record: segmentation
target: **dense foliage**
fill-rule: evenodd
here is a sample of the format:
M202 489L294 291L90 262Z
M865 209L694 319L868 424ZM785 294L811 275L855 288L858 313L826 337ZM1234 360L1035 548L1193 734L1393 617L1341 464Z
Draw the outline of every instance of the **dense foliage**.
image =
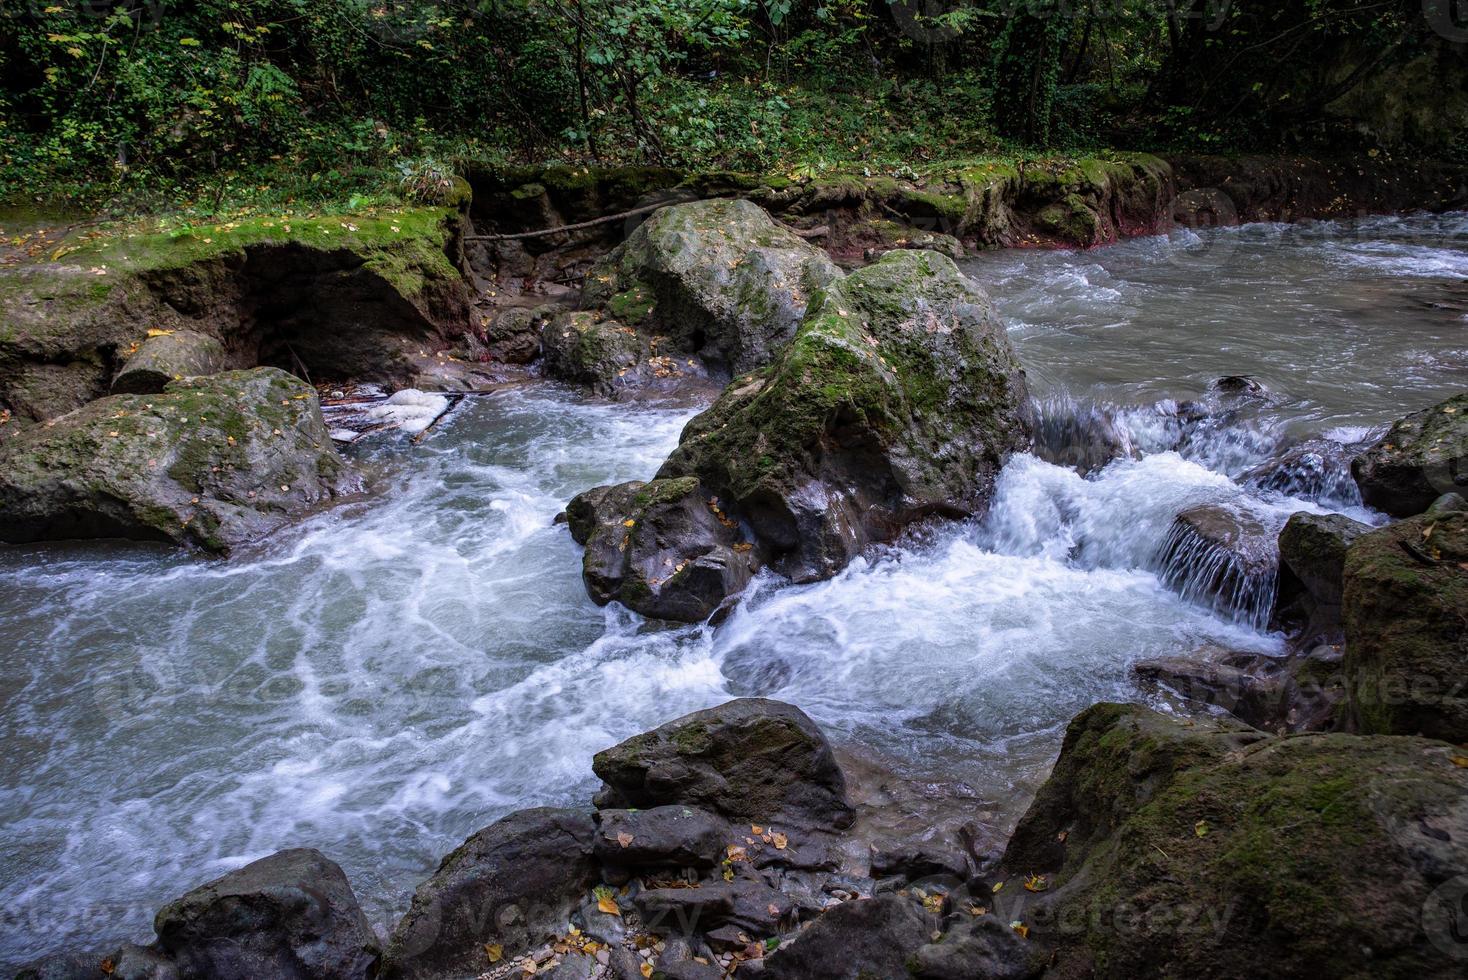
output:
M254 191L322 197L432 187L462 159L632 161L747 169L808 168L846 160L895 166L1043 147L1105 143L1242 147L1336 136L1320 128L1327 103L1452 36L1452 10L1438 9L1439 0L726 0L0 0L0 197L87 189L91 196L234 198Z

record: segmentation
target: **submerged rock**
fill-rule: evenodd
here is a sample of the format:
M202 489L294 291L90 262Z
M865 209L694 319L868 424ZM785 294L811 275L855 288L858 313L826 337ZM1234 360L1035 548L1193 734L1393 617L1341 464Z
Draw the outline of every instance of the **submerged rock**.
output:
M1380 440L1353 461L1352 470L1366 504L1396 517L1407 517L1422 513L1442 494L1468 492L1468 392L1398 421Z
M595 826L589 812L543 808L516 812L476 833L443 860L435 874L415 891L410 908L393 931L384 952L379 977L383 979L477 976L489 965L484 945L491 944L519 951L564 933L570 911L598 878L593 856Z
M733 821L780 822L808 828L841 828L849 825L853 815L845 794L845 780L823 733L802 711L782 702L745 698L688 715L596 754L592 769L606 783L596 802L602 808L645 808L674 804L702 807Z
M1352 448L1336 442L1321 439L1307 441L1288 448L1273 459L1245 473L1239 480L1245 486L1321 503L1345 506L1360 505L1360 492L1351 473L1351 463L1356 454Z
M597 308L648 337L664 337L663 355L696 355L718 372L739 373L764 365L794 335L812 295L842 275L825 254L777 223L761 207L743 200L708 200L672 205L658 210L632 233L627 240L588 273L582 299L583 308Z
M254 980L261 977L296 978L303 980L360 980L369 976L378 954L378 942L341 869L314 849L281 851L199 887L162 909L155 918L156 950L168 957L181 979Z
M1187 598L1260 628L1266 624L1273 602L1278 565L1277 528L1268 527L1256 514L1233 507L1208 504L1187 509L1176 517L1157 556L1163 580Z
M110 386L113 394L149 394L162 392L170 382L184 378L214 374L225 369L228 360L223 345L213 337L193 331L179 330L150 337L130 356Z
M20 542L74 538L116 537L194 545L220 553L261 537L306 514L311 508L361 487L356 473L333 449L313 388L279 369L262 368L170 383L162 394L108 396L60 418L30 428L0 445L0 540Z
M1371 733L1416 734L1458 742L1468 741L1468 597L1468 511L1440 511L1391 524L1358 538L1345 555L1343 602L1346 646L1345 667L1351 713L1363 731Z
M584 545L583 576L589 595L600 605L616 600L645 616L693 622L708 618L728 596L742 591L756 569L755 558L738 525L722 513L715 498L708 497L695 477L597 488L575 497L566 510L573 539Z
M961 517L985 512L997 472L1009 454L1029 447L1024 376L986 294L942 255L902 250L835 283L815 298L796 338L767 370L735 380L710 410L689 422L678 448L658 473L661 478L696 476L732 518L746 523L766 561L798 582L830 577L870 544L893 540L907 525L933 515Z
M1056 465L1074 468L1080 475L1085 476L1104 467L1116 459L1132 457L1136 452L1130 433L1112 407L1063 399L1043 402L1035 407L1034 442L1033 452L1039 458Z
M1018 875L1046 875L1040 891L1005 913L1028 924L1030 941L1054 947L1056 975L1228 978L1247 976L1301 977L1364 975L1451 976L1457 971L1454 945L1433 891L1468 863L1468 771L1454 764L1453 746L1424 739L1343 735L1269 736L1228 723L1173 719L1138 707L1103 704L1084 711L1070 725L1054 772L1017 828L1004 857L1005 868Z

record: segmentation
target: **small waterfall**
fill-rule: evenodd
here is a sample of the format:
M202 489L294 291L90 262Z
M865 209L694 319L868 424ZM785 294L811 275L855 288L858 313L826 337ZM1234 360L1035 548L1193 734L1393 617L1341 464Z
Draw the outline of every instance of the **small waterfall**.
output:
M1351 462L1356 453L1354 448L1326 439L1307 440L1288 449L1272 460L1245 474L1240 482L1254 489L1307 500L1326 506L1338 508L1355 508L1363 505L1359 489L1351 473Z
M1032 406L1034 421L1034 455L1047 462L1075 469L1082 477L1100 469L1116 459L1134 457L1137 453L1127 427L1119 421L1116 407L1090 402L1079 402L1067 396L1035 400Z
M1209 504L1188 509L1176 517L1157 553L1156 565L1164 582L1188 600L1260 631L1266 630L1272 609L1278 572L1277 536L1280 528L1258 516L1225 506Z

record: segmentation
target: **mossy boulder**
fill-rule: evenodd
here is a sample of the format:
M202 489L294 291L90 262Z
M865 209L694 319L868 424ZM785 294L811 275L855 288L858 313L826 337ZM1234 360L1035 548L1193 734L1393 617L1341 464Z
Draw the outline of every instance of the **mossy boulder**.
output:
M162 392L171 381L217 373L227 365L227 355L221 343L215 337L188 330L155 333L149 337L130 355L112 383L112 394L149 394Z
M588 385L600 394L610 395L629 384L628 374L635 371L646 354L645 343L635 330L616 321L600 319L594 312L562 312L546 324L541 333L541 345L545 372L552 377Z
M800 331L769 368L735 379L710 410L690 421L676 450L660 470L659 478L696 477L732 518L744 522L769 563L798 582L830 577L869 544L892 540L907 525L933 515L960 517L985 512L997 473L1008 454L1028 447L1026 380L986 293L944 256L924 251L899 251L827 287L813 298Z
M1398 421L1378 442L1353 461L1352 470L1365 503L1396 517L1407 517L1422 513L1440 496L1447 493L1468 493L1468 392Z
M575 497L566 509L572 537L584 546L583 577L589 594L599 605L618 600L633 610L649 617L691 622L707 619L728 596L742 591L757 567L750 543L742 541L740 527L721 512L716 499L706 496L695 477L597 488Z
M1318 514L1299 512L1291 516L1278 538L1280 567L1273 621L1293 628L1306 638L1340 642L1342 630L1342 601L1346 555L1352 544L1363 535L1371 532L1371 527L1339 514Z
M743 698L690 714L595 754L592 770L606 783L595 801L599 808L647 808L675 804L700 807L734 822L781 823L806 828L845 828L851 824L853 812L847 797L844 776L823 733L805 713L786 703L758 698Z
M1231 723L1176 719L1135 706L1101 704L1072 720L1054 770L1016 830L1004 856L1004 868L1016 875L1046 875L1039 893L1018 892L1005 914L1028 924L1030 940L1053 947L1057 976L1187 977L1454 976L1459 968L1434 892L1468 867L1468 771L1456 764L1454 746L1421 738L1326 735L1267 736Z
M760 206L741 200L708 200L671 205L657 211L587 275L581 305L598 309L646 334L667 338L661 353L698 355L715 373L743 372L768 363L775 352L794 335L812 295L842 274L825 254L773 220Z
M108 396L61 417L29 427L0 445L0 540L16 542L78 538L114 537L187 544L219 553L261 537L335 497L359 489L359 477L333 448L313 388L282 370L263 368L172 382L160 394Z
M1468 571L1468 512L1431 513L1395 523L1359 538L1347 552L1344 571L1345 671L1352 717L1364 732L1421 735L1461 742L1468 741Z

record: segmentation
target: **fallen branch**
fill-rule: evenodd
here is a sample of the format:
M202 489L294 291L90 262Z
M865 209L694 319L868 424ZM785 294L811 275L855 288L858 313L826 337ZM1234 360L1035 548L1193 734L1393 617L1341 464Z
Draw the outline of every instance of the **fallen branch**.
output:
M586 229L650 213L675 202L665 201L647 205L627 211L577 223L532 231L503 234L475 235L464 236L464 241L505 241L537 237Z

